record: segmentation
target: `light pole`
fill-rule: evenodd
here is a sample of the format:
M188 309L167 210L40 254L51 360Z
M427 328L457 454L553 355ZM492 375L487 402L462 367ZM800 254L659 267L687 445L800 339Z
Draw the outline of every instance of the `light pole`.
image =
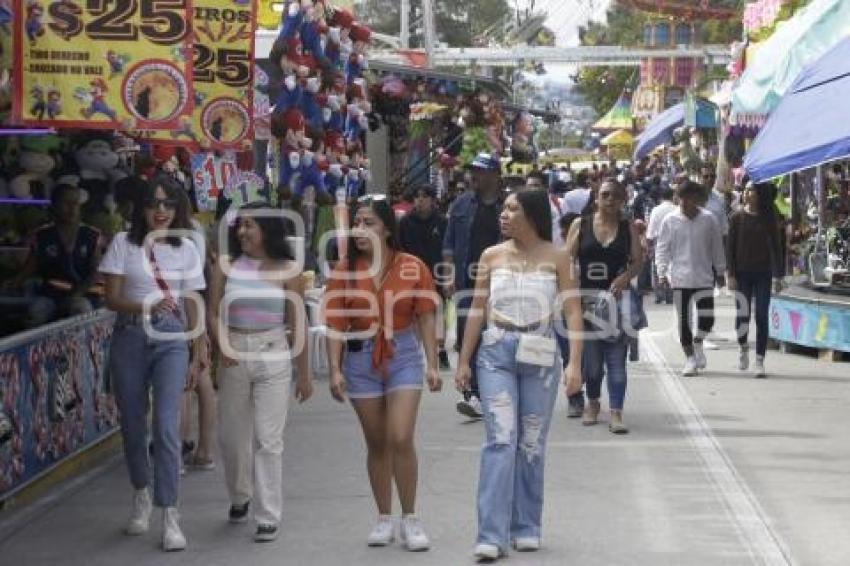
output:
M405 49L409 48L410 30L410 24L409 20L410 12L410 0L401 0L400 9L400 37L401 47Z
M432 0L422 0L423 14L424 43L428 68L433 68L434 59L434 51L436 36L435 24L433 6Z

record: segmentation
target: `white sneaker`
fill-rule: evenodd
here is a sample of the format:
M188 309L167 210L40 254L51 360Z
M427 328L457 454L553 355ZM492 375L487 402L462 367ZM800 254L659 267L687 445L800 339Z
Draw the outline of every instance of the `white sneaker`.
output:
M704 351L704 347L702 343L694 343L694 358L696 365L697 369L705 369L707 365L706 357Z
M148 487L134 491L133 501L133 505L130 518L125 529L125 534L135 536L143 534L147 532L149 528L149 522L152 509L152 503Z
M519 537L514 540L513 545L514 549L520 552L532 552L540 550L540 539L537 537Z
M754 376L757 378L766 378L766 373L764 365L764 356L757 356L754 367Z
M746 371L749 366L749 350L745 347L741 347L739 353L739 358L738 369L741 371Z
M694 356L689 356L682 370L682 376L693 376L697 375L698 368Z
M179 515L176 507L167 507L163 509L163 529L162 542L163 550L167 552L176 551L181 551L185 549L187 544L186 539L181 530L179 524Z
M479 543L475 546L474 553L475 558L479 560L496 560L505 555L497 545L486 543Z
M479 399L473 395L467 400L462 400L457 403L456 408L459 413L473 419L480 419L483 415L481 404Z
M415 552L420 551L425 551L429 549L430 542L423 528L420 520L414 515L407 515L402 518L400 529L400 538L403 544L406 546L407 550Z
M391 515L379 515L378 521L370 533L367 540L368 546L386 546L392 543L394 539L394 521Z

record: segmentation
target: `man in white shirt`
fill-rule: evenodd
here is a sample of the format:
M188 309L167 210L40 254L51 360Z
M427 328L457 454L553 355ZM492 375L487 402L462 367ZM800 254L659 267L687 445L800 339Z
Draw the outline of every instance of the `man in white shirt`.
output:
M660 284L672 287L679 319L680 342L687 358L681 375L687 376L696 375L697 371L706 367L706 360L703 348L703 342L714 323L714 298L713 289L716 284L721 287L725 285L726 260L720 227L712 214L698 205L704 189L697 183L686 181L678 187L679 209L669 214L662 223L655 254L657 274ZM695 337L691 329L691 302L696 304L697 320L697 332Z
M648 223L647 236L651 246L652 270L652 284L655 296L655 304L660 304L663 302L667 304L673 304L672 290L668 287L664 287L659 284L654 258L654 249L660 233L662 222L672 213L676 211L678 207L674 201L675 193L671 187L665 186L661 192L661 197L662 201L656 206L651 211Z

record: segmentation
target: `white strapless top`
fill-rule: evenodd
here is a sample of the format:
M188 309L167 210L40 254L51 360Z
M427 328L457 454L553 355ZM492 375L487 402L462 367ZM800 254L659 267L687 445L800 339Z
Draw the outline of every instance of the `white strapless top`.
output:
M558 290L556 273L537 271L518 271L506 268L496 268L490 274L490 293L488 305L491 318L520 327L527 326L543 321L548 321L553 317Z

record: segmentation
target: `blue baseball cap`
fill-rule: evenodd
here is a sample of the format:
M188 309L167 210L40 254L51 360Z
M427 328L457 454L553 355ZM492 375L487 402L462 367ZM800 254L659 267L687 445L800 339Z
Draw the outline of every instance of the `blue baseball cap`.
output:
M501 161L496 157L487 153L479 153L472 162L471 166L474 168L497 172L501 172Z

